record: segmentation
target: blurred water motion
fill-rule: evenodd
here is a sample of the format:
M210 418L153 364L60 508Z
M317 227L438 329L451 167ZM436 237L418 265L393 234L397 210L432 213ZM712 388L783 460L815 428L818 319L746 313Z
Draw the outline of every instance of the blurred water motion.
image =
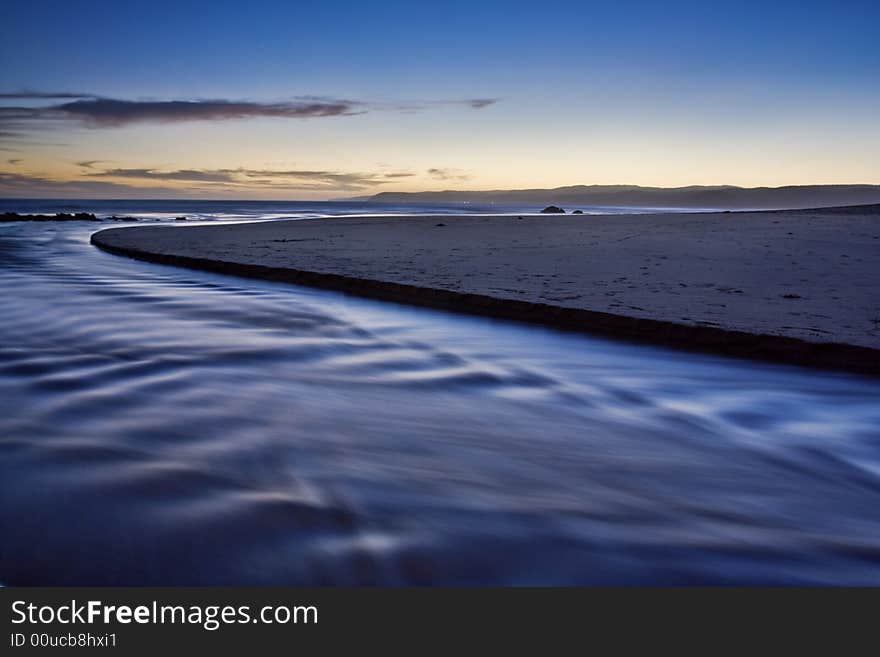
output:
M0 580L8 584L755 584L759 583L880 584L880 382L862 378L697 355L353 298L341 294L146 264L103 253L87 244L94 225L9 224L0 228Z

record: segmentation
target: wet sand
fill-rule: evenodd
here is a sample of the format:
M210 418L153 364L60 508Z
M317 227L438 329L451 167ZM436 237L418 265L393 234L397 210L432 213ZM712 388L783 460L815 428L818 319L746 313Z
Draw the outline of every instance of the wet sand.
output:
M338 289L374 297L547 324L572 329L755 358L880 374L880 278L876 275L880 252L880 205L841 209L730 213L635 215L356 217L196 227L145 226L104 230L92 236L94 244L113 252L165 263Z

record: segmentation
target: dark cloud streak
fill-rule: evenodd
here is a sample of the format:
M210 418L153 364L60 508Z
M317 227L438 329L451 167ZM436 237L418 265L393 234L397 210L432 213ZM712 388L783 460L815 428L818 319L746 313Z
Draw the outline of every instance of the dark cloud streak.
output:
M72 195L78 195L86 197L96 197L100 195L105 195L111 197L128 194L132 192L148 194L150 197L179 195L181 190L167 187L138 188L128 185L105 181L84 181L80 180L66 181L53 180L44 176L13 173L0 171L0 196L19 197L66 197Z
M85 174L91 178L117 178L164 181L205 182L235 182L230 172L223 170L214 171L192 170L178 170L165 172L153 169L137 168L118 168Z
M476 109L482 109L488 107L497 103L499 99L470 99L472 100L465 101L471 108Z
M429 176L437 180L459 180L461 181L470 179L471 176L458 169L446 168L431 168L427 170Z
M259 118L308 119L349 116L380 111L420 112L444 106L456 106L479 110L496 103L498 99L476 99L450 100L404 103L385 103L307 96L302 96L279 102L262 102L243 100L211 99L179 100L127 100L101 97L96 95L59 92L22 91L0 93L0 101L21 101L14 105L0 105L0 138L10 139L25 138L28 133L69 122L78 123L90 128L111 128L139 124L168 124L195 121L213 122ZM27 101L64 100L69 102L27 105Z
M96 98L79 100L55 106L51 110L81 121L91 127L115 127L138 123L176 123L190 121L220 121L261 117L282 118L310 118L353 115L366 111L356 102L341 100L312 100L300 102L273 103L240 102L220 100L168 101L133 101Z
M51 92L29 91L20 91L18 92L10 92L0 93L0 99L73 99L94 98L97 97L91 94L65 92Z
M233 169L179 169L166 171L156 168L114 168L84 174L89 178L107 178L127 180L147 180L169 182L207 183L215 185L235 187L268 187L298 189L359 190L389 183L416 175L408 172L372 173L317 170L276 170L239 168Z
M352 172L331 170L293 169L282 170L237 168L163 170L159 168L101 168L95 166L100 160L87 160L75 163L84 169L79 178L71 180L59 180L44 174L0 171L0 196L63 197L67 195L89 197L105 196L145 198L191 196L195 194L216 194L220 196L253 192L258 189L265 193L281 194L289 191L333 193L369 190L417 175L408 171Z

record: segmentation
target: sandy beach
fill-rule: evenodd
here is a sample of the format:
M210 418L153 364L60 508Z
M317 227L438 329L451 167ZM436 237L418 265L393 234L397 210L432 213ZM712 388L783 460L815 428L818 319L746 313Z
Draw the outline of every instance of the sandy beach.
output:
M880 205L809 211L635 215L354 217L214 226L144 226L103 230L92 236L94 244L111 251L157 261L339 289L382 298L524 320L601 333L758 358L875 373L880 371L880 290L876 269L880 248Z

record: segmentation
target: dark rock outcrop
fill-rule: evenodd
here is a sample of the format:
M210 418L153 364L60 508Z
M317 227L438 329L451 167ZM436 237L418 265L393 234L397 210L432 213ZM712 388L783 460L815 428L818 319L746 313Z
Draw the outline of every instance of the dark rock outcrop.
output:
M541 210L541 213L552 214L565 214L566 211L560 207L551 205Z
M54 215L38 215L40 214L29 215L10 212L7 212L0 215L0 221L6 222L19 221L100 221L94 214L88 213L78 213L74 214L64 213L58 213Z
M119 216L110 216L103 220L91 213L57 213L54 215L30 214L23 214L12 212L6 212L0 215L0 222L35 221L84 221L97 222L106 220L109 221L137 221L135 217Z

